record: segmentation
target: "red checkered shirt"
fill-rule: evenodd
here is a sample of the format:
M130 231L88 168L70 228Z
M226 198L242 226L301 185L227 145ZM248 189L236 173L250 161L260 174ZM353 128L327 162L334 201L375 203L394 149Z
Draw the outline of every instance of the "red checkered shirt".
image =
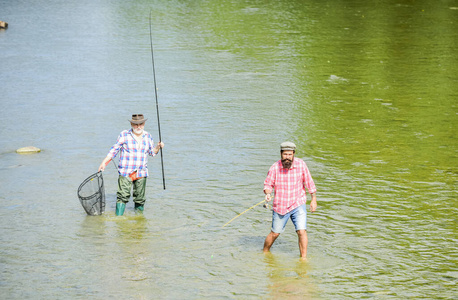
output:
M118 173L122 176L126 177L135 171L137 171L137 177L148 177L147 161L148 155L153 156L157 155L153 152L154 145L152 137L147 131L143 131L142 138L142 142L139 144L135 139L132 132L132 128L131 130L126 130L120 133L116 143L112 146L108 154L112 158L116 157L116 156L120 150L120 155L118 167Z
M264 184L264 189L275 190L275 196L273 202L273 207L274 211L281 215L284 215L301 205L306 203L306 188L311 194L316 192L316 188L313 180L305 162L302 159L294 158L292 166L290 169L284 169L280 160L273 164L270 168Z

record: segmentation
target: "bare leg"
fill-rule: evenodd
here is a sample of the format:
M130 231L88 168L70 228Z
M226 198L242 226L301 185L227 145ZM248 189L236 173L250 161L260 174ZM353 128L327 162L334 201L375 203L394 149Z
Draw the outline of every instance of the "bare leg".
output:
M265 252L269 252L271 247L280 234L278 233L274 233L272 230L268 235L265 240L263 251Z
M298 235L299 245L300 254L301 258L306 258L307 254L307 251L308 239L306 230L299 230L297 231L296 231Z

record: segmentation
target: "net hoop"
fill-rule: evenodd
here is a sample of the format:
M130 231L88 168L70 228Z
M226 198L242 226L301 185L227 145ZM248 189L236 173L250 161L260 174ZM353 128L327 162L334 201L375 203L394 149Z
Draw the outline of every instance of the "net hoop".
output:
M88 215L100 215L104 213L105 209L105 195L103 179L102 172L98 172L93 174L87 178L82 182L78 188L77 194L81 204Z

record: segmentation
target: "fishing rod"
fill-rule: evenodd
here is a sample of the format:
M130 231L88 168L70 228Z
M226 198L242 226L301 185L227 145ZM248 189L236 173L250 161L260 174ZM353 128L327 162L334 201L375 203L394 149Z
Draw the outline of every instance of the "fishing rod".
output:
M235 217L233 218L221 227L223 227L223 228L237 218L248 211L263 203L264 202L266 202L266 206L264 207L268 208L268 205L266 199L265 199L260 202L247 209Z
M162 142L160 124L159 112L158 99L157 93L156 78L155 71L154 54L152 38L152 10L150 10L149 20L150 36L151 53L152 61L152 70L153 74L154 88L156 104L158 126L159 142ZM164 191L166 189L164 171L163 157L163 153L162 148L160 148L161 160L162 171L163 187Z

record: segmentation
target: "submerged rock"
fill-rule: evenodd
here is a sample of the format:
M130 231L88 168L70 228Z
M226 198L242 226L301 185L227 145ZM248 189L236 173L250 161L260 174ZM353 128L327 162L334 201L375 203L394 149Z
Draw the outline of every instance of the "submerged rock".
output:
M23 147L16 150L17 153L22 153L20 154L26 153L24 154L33 153L37 153L41 151L42 150L38 148L33 146L29 146L27 147Z

